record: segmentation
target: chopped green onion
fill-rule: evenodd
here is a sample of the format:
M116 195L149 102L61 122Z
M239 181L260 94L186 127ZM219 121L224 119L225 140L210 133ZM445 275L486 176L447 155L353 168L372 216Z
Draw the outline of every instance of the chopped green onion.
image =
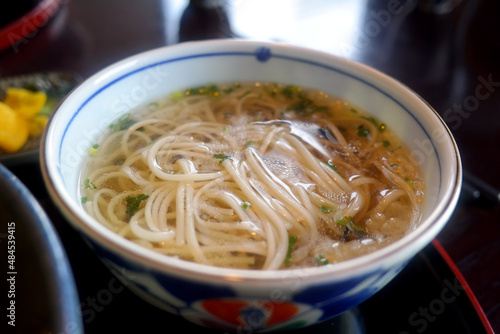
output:
M251 205L249 202L244 202L242 205L242 209L245 210Z
M360 125L357 130L357 133L359 137L368 137L370 134L370 130L362 125Z
M170 100L177 101L181 100L185 95L183 92L179 91L172 93L169 97Z
M84 188L87 189L97 189L97 186L88 179L85 179L84 182Z
M315 106L313 100L312 100L308 98L301 98L299 101L291 105L290 108L295 111L301 113L311 113L315 111Z
M405 177L404 179L408 185L413 189L411 190L416 190L416 188L414 182L409 179L410 178Z
M278 93L277 84L270 84L266 86L263 86L264 91L270 96L273 97L275 97L277 94Z
M330 162L332 161L328 161L326 162L325 162L330 168L336 172L338 172L338 168L332 163Z
M344 175L339 171L337 166L335 165L330 161L330 160L324 163L328 166L340 176L344 179L346 178L345 175Z
M239 96L237 97L240 99L251 93L251 92L252 91L248 90L246 91L242 94Z
M139 194L139 195L135 197L131 196L127 196L125 200L126 200L126 214L128 217L132 217L138 210L141 203L149 198L149 196L144 194Z
M301 92L301 88L296 86L288 85L289 86L285 86L281 91L281 93L290 99L294 97L294 95L300 92Z
M386 125L383 123L381 123L374 118L375 117L367 116L360 116L360 117L369 121L375 126L377 127L380 132L384 132L386 129Z
M297 240L297 236L293 235L290 235L289 237L289 241L287 254L285 259L284 262L285 266L288 266L291 260L292 255L293 251L293 248Z
M326 206L321 206L320 209L323 213L328 213L332 212L332 209L330 207Z
M228 155L221 153L219 154L217 154L213 155L213 158L221 160L220 161L220 163L222 163L227 159L231 159L232 157Z
M362 118L369 121L374 125L377 127L380 125L378 121L373 117L369 116L359 116Z
M315 257L315 259L317 264L320 266L328 265L329 263L328 259L319 254Z
M255 143L255 142L251 140L249 141L248 141L243 145L246 147L250 147L256 144Z
M354 219L350 216L345 216L342 218L338 218L337 217L336 222L339 226L347 228L345 230L354 234L359 238L360 238L366 235L367 233L364 227L361 226L355 223Z
M383 139L382 144L384 147L389 147L390 146L390 142L388 140L384 140Z
M344 227L346 226L346 223L345 218L336 218L336 220L335 220L338 225Z
M352 232L354 233L359 237L366 235L366 230L361 226L354 223L354 221L348 221L350 222L346 223L346 227Z
M186 95L204 95L215 96L215 97L220 95L218 86L214 84L204 86L187 89L184 93Z
M100 146L97 144L95 144L90 148L89 153L91 156L95 156L97 153L97 148Z
M111 129L115 131L118 131L127 129L131 126L137 122L133 120L129 117L131 117L130 113L126 113L119 118L116 123L112 123L109 127Z
M81 203L84 204L87 202L87 197L85 196L83 197L81 197Z

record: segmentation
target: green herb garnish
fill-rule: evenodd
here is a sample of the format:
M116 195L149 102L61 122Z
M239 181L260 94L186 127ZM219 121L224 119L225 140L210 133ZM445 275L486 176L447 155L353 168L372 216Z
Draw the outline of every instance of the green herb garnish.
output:
M409 179L410 178L405 177L404 179L407 184L413 189L411 190L416 190L416 188L414 182Z
M179 91L172 93L169 97L170 100L177 101L181 100L185 95L183 92Z
M329 263L328 259L319 254L315 257L315 259L316 263L320 266L328 265Z
M313 100L304 93L301 88L294 86L285 86L281 91L282 94L289 99L295 99L297 100L290 105L289 109L301 114L308 114L321 111L325 112L329 111L327 106L319 106L315 104Z
M340 226L345 228L345 232L349 233L350 232L357 236L359 238L360 238L364 237L367 233L364 227L361 226L357 224L351 216L345 216L342 218L338 218L336 219L336 223Z
M294 95L299 93L302 91L300 87L295 86L291 85L287 85L289 86L285 86L281 91L282 94L288 98L291 99L295 96Z
M252 146L255 145L255 142L251 140L249 141L248 141L244 144L245 148L246 146L247 148Z
M237 97L240 99L251 93L251 92L252 91L248 90L246 91L242 94L239 96Z
M267 85L263 86L263 90L270 96L273 97L275 97L279 91L278 90L278 85L275 83L274 83Z
M219 162L219 163L223 163L226 159L231 159L232 157L228 155L221 153L219 154L217 154L213 155L213 158L221 160Z
M308 114L316 112L327 112L329 107L325 106L319 106L315 104L314 103L311 99L305 98L301 98L299 101L291 105L290 108L296 112L304 114L304 113Z
M98 144L94 144L89 150L89 154L92 156L95 156L97 154L97 150L99 146Z
M244 202L241 207L242 207L243 210L246 210L251 204L248 202Z
M141 203L149 198L149 196L144 194L139 194L139 195L135 197L129 196L126 197L126 214L128 217L132 217L138 210Z
M332 212L332 208L331 208L327 206L320 206L320 210L324 213L330 213Z
M335 165L329 160L324 163L328 166L340 176L344 179L347 178L340 172L339 171L336 165Z
M119 118L116 123L113 123L108 127L114 131L118 131L127 129L131 126L137 122L130 118L132 116L128 113L126 113Z
M97 186L88 179L85 179L84 182L84 188L87 189L97 189Z
M81 203L84 204L87 202L87 197L85 196L83 197L81 197Z
M185 90L184 94L187 95L193 96L200 95L219 96L220 95L219 88L218 86L214 84L210 84L210 85L203 86L192 88Z
M359 116L362 118L369 121L370 122L377 127L381 124L373 117L369 116Z
M390 146L390 142L388 140L384 140L383 139L382 144L384 147L389 147Z
M359 137L368 137L370 134L370 130L362 125L360 125L357 130L357 133Z
M291 260L292 255L294 246L297 240L297 236L293 235L290 235L289 237L289 241L287 254L285 259L284 262L285 266L288 266Z
M383 123L381 123L374 118L375 117L367 116L360 116L360 117L369 121L375 126L377 127L380 132L384 132L386 129L386 125Z
M314 112L316 107L313 101L313 100L303 97L305 98L301 98L296 102L290 106L291 109L299 113L310 113Z

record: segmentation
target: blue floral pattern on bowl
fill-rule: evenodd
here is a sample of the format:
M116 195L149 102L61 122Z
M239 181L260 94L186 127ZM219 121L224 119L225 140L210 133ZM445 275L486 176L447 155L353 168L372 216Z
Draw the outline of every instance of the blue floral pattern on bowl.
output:
M179 278L141 266L115 254L87 239L88 243L99 255L103 261L122 283L139 296L154 305L171 313L181 316L190 321L200 325L221 330L234 332L244 330L255 334L262 331L289 330L304 327L333 317L358 305L378 291L404 267L405 263L389 270L382 270L340 282L320 284L297 290L293 293L287 293L287 297L276 300L270 299L258 299L244 293L224 287L220 287L200 281L191 281Z

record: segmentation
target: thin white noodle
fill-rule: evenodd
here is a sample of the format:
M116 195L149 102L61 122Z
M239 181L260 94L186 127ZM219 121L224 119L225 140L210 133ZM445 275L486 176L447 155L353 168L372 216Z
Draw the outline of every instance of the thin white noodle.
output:
M405 192L403 190L399 189L394 189L392 190L387 192L379 202L376 207L372 209L374 212L381 213L385 212L388 207L401 196L405 196Z
M200 245L198 241L196 236L196 232L194 223L193 210L193 204L194 190L191 185L187 184L185 189L185 210L186 214L185 221L185 239L192 252L194 257L197 262L203 263L207 263L207 259L200 248Z
M279 88L272 86L271 91L242 88L227 94L227 100L196 94L177 101L167 99L134 115L134 119L143 119L127 129L113 132L102 141L89 163L89 173L82 178L94 183L82 191L86 199L82 206L103 225L131 241L160 253L206 264L239 268L255 268L270 270L283 268L288 254L289 235L298 236L291 259L294 266L309 263L316 254L322 254L335 262L338 253L328 243L329 238L317 228L328 223L332 238L346 238L347 230L337 226L336 219L351 215L359 225L373 220L374 226L382 226L383 213L397 214L396 220L418 218L422 191L417 191L412 183L423 189L418 167L405 155L404 150L385 150L382 142L388 132L381 132L372 118L345 112L324 120L321 113L297 116L301 111L293 109L297 100L281 94ZM126 199L140 193L150 196L130 218ZM359 137L356 131L361 125L371 132L368 137ZM321 138L320 128L327 128L331 134ZM337 172L328 162L335 164L341 171ZM337 108L349 109L336 103ZM371 197L378 194L378 202ZM409 208L400 213L402 207ZM350 248L346 242L342 247Z
M275 253L271 251L273 250L270 246L268 241L268 248L271 252L266 259L266 263L264 265L264 269L278 269L284 261L287 251L288 244L286 241L288 238L288 234L282 223L280 225L281 219L274 211L270 210L266 202L255 193L240 173L239 174L231 160L225 160L222 164L241 189L250 200L252 204L265 214L273 228L276 228L276 232L279 239L277 241L277 245L275 244L273 248L276 247ZM271 237L273 235L268 233L268 236ZM273 240L274 238L268 238L268 240Z
M141 239L156 242L160 242L172 240L176 234L174 230L160 231L152 231L144 228L140 226L139 220L144 214L144 210L140 210L131 218L129 223L131 231Z
M177 187L176 204L176 228L177 232L176 237L176 245L181 245L185 243L185 208L185 184L182 182L180 182Z
M250 166L254 172L259 174L260 178L262 178L269 191L274 197L282 202L293 211L298 212L298 220L304 220L309 226L311 237L316 238L317 229L315 221L311 214L312 210L306 210L304 207L294 195L291 189L268 169L265 164L255 152L253 149L250 148L245 151L245 156Z

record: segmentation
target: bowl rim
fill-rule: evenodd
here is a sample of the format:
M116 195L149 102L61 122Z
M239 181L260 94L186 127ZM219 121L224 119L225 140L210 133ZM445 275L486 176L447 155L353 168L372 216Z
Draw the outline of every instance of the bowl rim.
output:
M402 263L408 260L433 239L445 225L454 210L460 194L462 179L462 169L459 150L451 132L441 117L430 105L411 89L397 80L371 67L355 61L321 51L288 44L263 41L230 39L187 42L161 47L136 54L121 60L102 69L78 85L59 105L50 119L43 136L40 153L42 174L50 195L55 203L70 222L83 234L102 246L138 263L152 267L161 272L177 273L195 280L209 280L216 283L221 281L246 282L280 282L306 275L313 281L321 281L351 277L390 267L397 263ZM75 203L67 199L66 192L55 169L55 165L50 162L55 149L50 146L54 130L52 125L59 114L59 110L65 108L68 99L86 89L90 89L88 95L95 93L91 88L94 82L111 72L118 72L130 66L129 72L133 71L135 64L161 54L168 58L169 52L176 51L207 53L207 48L223 50L229 47L239 48L241 46L278 48L282 51L297 52L296 57L304 59L320 59L330 65L349 68L349 71L360 72L378 82L383 82L394 90L415 102L430 117L445 130L447 142L451 148L450 157L450 168L456 172L449 176L452 180L450 187L445 190L441 201L434 208L428 218L420 222L414 230L393 243L368 254L328 266L309 268L270 270L255 270L220 268L186 261L162 255L131 242L109 230L102 225L90 226L89 221L97 222L88 216L80 216Z

